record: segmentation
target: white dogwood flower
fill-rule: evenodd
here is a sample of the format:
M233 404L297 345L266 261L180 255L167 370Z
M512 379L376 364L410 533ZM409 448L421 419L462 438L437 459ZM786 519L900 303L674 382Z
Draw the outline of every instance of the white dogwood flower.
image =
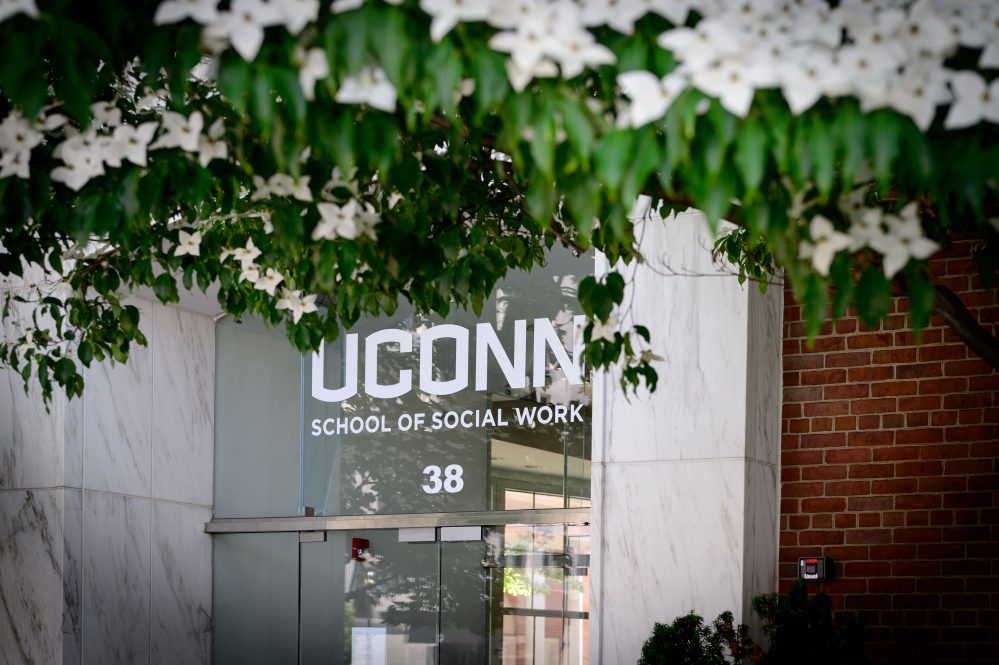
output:
M548 15L540 12L532 15L516 26L515 30L499 32L490 39L489 45L493 50L510 54L510 61L522 72L530 72L545 60L546 42L550 33L550 21Z
M284 24L289 33L296 35L300 33L308 24L317 20L320 6L319 0L271 0L272 4L281 12Z
M950 82L955 98L943 125L948 129L956 129L975 125L984 119L999 124L999 79L994 80L988 85L979 72L961 71L952 74Z
M313 48L300 54L299 81L305 98L310 101L315 100L315 86L317 82L329 76L330 70L327 55L323 48Z
M194 111L188 118L174 111L164 111L161 121L164 132L149 148L153 149L178 147L187 152L198 152L199 140L204 121L200 111Z
M276 309L286 309L292 314L293 322L297 324L304 314L318 311L316 303L317 296L313 294L307 295L303 297L301 290L290 290L283 287L281 296L276 305Z
M907 205L898 216L890 215L885 217L889 232L871 241L870 246L883 255L883 271L889 279L902 270L911 258L920 259L927 259L939 248L938 244L924 236L918 217L918 204L914 202Z
M600 339L613 343L615 340L620 318L618 314L611 314L608 318L606 322L602 322L598 319L593 319L593 326L590 339L593 341Z
M241 264L241 271L239 277L239 281L247 281L255 285L258 283L261 278L260 274L259 267L253 264Z
M662 118L676 99L686 88L688 84L685 75L675 70L661 79L651 72L645 71L633 71L620 74L617 78L617 82L623 93L630 99L631 103L624 112L619 114L619 122L624 125L637 128L645 124Z
M924 0L919 0L912 7L898 29L899 41L909 52L917 56L925 55L940 56L950 55L957 45L957 37L947 24L936 12L931 2Z
M336 198L334 194L335 190L342 188L347 190L355 196L358 192L358 186L356 180L357 167L352 168L346 179L338 167L334 167L331 173L331 177L324 185L321 191L321 197L325 199L331 199Z
M364 4L364 0L334 0L330 8L333 13L336 14L342 13L360 8Z
M21 151L19 152L11 152L0 154L0 180L13 175L23 179L30 179L30 151Z
M432 17L430 36L434 42L438 42L460 22L475 21L484 21L489 17L494 0L420 0L420 8Z
M35 0L0 0L0 23L15 15L22 13L31 18L39 19L39 12Z
M179 240L174 252L174 256L181 256L183 255L200 256L200 245L202 238L202 234L198 231L191 233L181 230L179 233Z
M266 188L269 193L277 196L286 197L292 197L304 202L308 202L312 201L312 195L310 187L309 189L310 176L301 176L298 181L288 174L277 173L270 176L267 182Z
M391 113L396 109L397 91L386 75L383 68L369 65L365 67L355 76L349 76L344 79L335 97L336 102L347 104L355 104L366 103L374 108Z
M0 179L14 175L26 179L30 178L30 151L44 140L44 135L23 117L19 111L15 110L8 114L0 124Z
M951 96L947 88L947 77L944 69L938 62L927 59L922 59L908 63L901 75L892 80L887 99L888 105L911 118L922 131L928 130L936 114L937 107L950 101Z
M487 21L491 26L500 29L513 29L526 22L546 13L547 9L545 5L535 0L512 0L508 2L498 2L494 3Z
M15 109L8 114L0 124L0 153L29 151L41 143L45 136L24 118L20 111Z
M265 28L283 23L285 19L283 12L276 6L264 0L233 0L229 11L221 12L216 20L206 30L208 37L215 40L223 39L229 42L244 60L251 61L255 58L263 42Z
M811 258L813 266L817 272L823 275L827 275L835 254L841 250L846 249L851 245L850 237L836 230L831 221L821 215L817 215L810 221L809 232L812 242L802 241L799 247L799 255L803 258Z
M817 103L821 97L829 91L829 80L835 71L831 54L826 50L815 47L800 47L787 52L787 58L777 66L777 73L780 84L781 91L791 110L795 115L799 115Z
M274 296L277 287L284 279L282 275L272 268L267 268L266 272L258 278L254 286L255 289L265 291L269 295Z
M619 0L615 2L608 2L608 0L581 0L581 24L590 27L605 25L623 34L633 35L635 22L649 11L649 2L641 0Z
M64 162L64 166L56 167L51 174L53 180L62 182L75 191L78 191L94 177L104 174L104 147L95 130L91 129L86 132L75 134L69 137L54 148L53 155Z
M97 126L105 126L110 128L114 128L121 124L121 110L112 102L97 102L90 105L93 124Z
M546 42L546 54L559 64L563 78L569 79L579 75L588 67L614 63L616 58L613 52L605 46L598 43L590 32L568 22L566 27L561 29L557 28L549 37Z
M253 266L255 259L261 255L261 250L254 245L252 238L248 238L245 247L231 250L231 256L235 257L241 264L244 270Z
M199 136L198 149L198 158L199 164L203 167L207 167L210 162L215 159L226 159L228 155L227 145L223 139L224 133L224 122L222 118L218 118L208 129L207 136L203 135Z
M851 223L848 234L851 239L850 251L857 251L878 242L885 234L882 227L883 219L883 211L879 208L864 208L862 212L851 217Z
M317 209L320 215L321 219L314 229L311 236L313 240L334 240L339 237L351 240L356 239L360 233L358 202L352 199L342 206L327 202L317 203Z
M507 60L507 73L513 89L518 92L524 90L529 83L536 78L550 78L557 77L559 73L558 66L550 60L546 59L542 59L528 69L523 69L518 66L515 60L511 58Z
M111 142L105 151L105 160L108 165L117 167L121 165L122 160L127 160L139 166L145 167L147 163L147 149L159 125L154 122L148 122L137 126L123 124L114 129Z
M716 16L700 21L695 28L676 28L665 32L660 35L657 42L661 47L671 52L677 60L687 63L694 71L708 66L728 56L735 56L743 50L746 38L745 34L732 22Z
M743 118L748 114L755 92L755 86L749 78L744 63L733 58L726 58L716 66L703 68L692 73L692 81L702 91L717 98L724 108L734 115Z
M153 21L155 25L164 25L178 22L188 18L203 25L209 25L218 19L217 0L166 0L157 7Z

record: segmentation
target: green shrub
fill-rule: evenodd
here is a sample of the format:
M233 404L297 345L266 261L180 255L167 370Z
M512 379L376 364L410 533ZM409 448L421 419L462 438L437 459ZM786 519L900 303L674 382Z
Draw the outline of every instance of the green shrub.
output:
M867 661L863 656L863 627L859 617L849 613L842 613L834 617L830 598L822 592L809 597L804 584L798 582L785 594L764 594L754 598L753 607L763 622L763 631L769 637L770 645L759 661L760 665L797 665L804 662L813 665L861 665Z
M764 652L749 636L748 626L735 624L732 612L723 613L710 625L705 625L701 617L692 612L667 625L656 623L651 636L644 644L638 665L741 665L748 662L763 665L863 665L863 628L859 617L844 612L834 617L831 601L825 593L809 596L803 583L797 583L785 594L763 594L753 599L753 607L762 620L762 628L769 641L769 648Z
M740 662L752 653L753 644L746 625L735 626L732 612L724 612L710 625L705 625L702 617L692 613L677 618L669 625L655 624L652 635L643 646L639 665L727 665Z

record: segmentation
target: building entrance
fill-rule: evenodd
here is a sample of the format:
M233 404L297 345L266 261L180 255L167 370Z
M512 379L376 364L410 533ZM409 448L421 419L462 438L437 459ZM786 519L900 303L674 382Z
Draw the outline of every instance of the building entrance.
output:
M329 532L301 545L301 663L351 663L357 665L453 665L478 664L525 665L580 665L587 662L589 539L589 527L580 525L514 525L387 529Z

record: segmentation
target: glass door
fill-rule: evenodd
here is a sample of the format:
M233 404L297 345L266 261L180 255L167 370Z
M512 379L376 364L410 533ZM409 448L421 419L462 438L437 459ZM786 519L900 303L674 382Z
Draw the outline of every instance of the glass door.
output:
M300 663L348 663L362 665L581 665L588 662L589 527L569 525L508 525L495 527L455 527L327 532L325 541L301 543Z

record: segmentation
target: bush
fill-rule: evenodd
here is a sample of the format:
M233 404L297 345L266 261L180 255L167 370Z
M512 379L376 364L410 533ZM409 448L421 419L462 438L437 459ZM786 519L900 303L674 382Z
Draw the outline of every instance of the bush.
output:
M798 582L785 594L764 594L754 598L753 607L763 622L763 631L769 637L770 647L759 660L760 665L797 665L804 662L813 665L861 665L867 661L863 656L863 627L859 617L849 613L841 613L834 618L830 599L824 592L809 597L804 584Z
M643 646L639 665L726 665L740 662L752 653L753 645L746 625L735 626L733 614L725 611L710 625L704 625L703 618L692 612L676 619L669 625L655 623L652 635Z
M677 618L669 625L655 624L652 635L644 644L638 665L736 665L750 662L761 665L863 665L866 661L862 654L863 627L859 617L844 612L834 618L830 598L824 592L809 597L804 584L798 583L785 594L763 594L753 599L753 607L762 620L763 633L769 638L770 648L764 652L749 636L748 626L735 624L732 612L724 612L710 625L705 625L702 618L692 612Z

